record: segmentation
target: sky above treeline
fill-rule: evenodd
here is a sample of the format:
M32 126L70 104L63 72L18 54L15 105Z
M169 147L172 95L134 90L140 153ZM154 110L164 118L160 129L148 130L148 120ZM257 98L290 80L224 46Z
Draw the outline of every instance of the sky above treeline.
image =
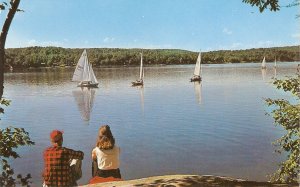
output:
M229 50L297 45L300 43L300 18L296 18L300 7L284 7L294 0L279 0L282 7L280 11L276 12L265 11L261 14L257 8L245 3L240 0L86 0L21 0L19 7L25 12L18 12L15 16L8 34L6 48L13 48L35 46L55 46L67 48L114 48L181 49L195 51ZM7 13L5 10L0 13L2 26Z

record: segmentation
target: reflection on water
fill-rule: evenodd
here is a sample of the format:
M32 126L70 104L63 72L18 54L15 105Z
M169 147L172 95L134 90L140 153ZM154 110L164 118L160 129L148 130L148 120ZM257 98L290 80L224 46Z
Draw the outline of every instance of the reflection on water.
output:
M142 113L144 113L144 86L142 85L141 87L140 85L138 89L140 90L140 99L141 105Z
M139 93L139 97L140 103L142 114L144 114L144 85L140 85L136 86L132 86L132 89L137 90Z
M266 81L267 71L266 69L261 69L262 75L263 82L264 81Z
M202 102L202 86L201 82L195 81L194 84L195 93L197 102L199 104L203 103Z
M92 109L94 101L95 91L95 89L93 88L81 87L80 90L75 90L72 92L79 109L81 116L83 120L88 121L90 120L90 116Z
M280 158L275 154L271 142L275 140L281 136L281 129L273 126L273 119L269 116L265 116L265 108L262 98L289 98L290 96L276 90L270 82L274 75L271 69L266 72L261 71L260 64L250 64L203 65L203 79L201 83L190 83L189 79L194 69L194 65L185 65L156 67L146 67L147 77L144 87L132 88L129 83L135 78L138 67L102 68L95 68L94 71L100 83L98 89L80 89L71 79L75 68L53 69L44 69L37 72L5 73L5 97L12 100L12 104L7 109L0 122L1 127L12 125L26 129L36 144L28 148L19 149L22 158L14 160L12 164L16 171L25 171L32 174L35 186L41 186L42 182L41 173L43 169L42 151L50 145L49 134L53 129L64 130L64 146L83 151L85 155L82 166L83 175L78 184L87 184L91 176L91 162L90 153L96 142L97 132L101 124L109 124L113 132L117 143L121 148L121 173L125 180L150 176L181 173L186 174L202 174L221 175L256 180L267 181L266 175L275 171ZM277 78L296 74L297 63L277 63ZM90 125L85 125L87 120Z

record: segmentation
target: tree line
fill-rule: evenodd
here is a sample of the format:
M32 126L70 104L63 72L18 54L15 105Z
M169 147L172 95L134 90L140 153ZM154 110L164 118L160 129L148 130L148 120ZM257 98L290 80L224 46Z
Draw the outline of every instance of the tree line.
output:
M194 64L198 55L198 52L176 49L132 49L110 48L90 48L87 49L89 61L95 66L101 67L104 66L137 66L140 62L140 53L143 53L143 61L145 65L155 65L162 64L166 65L177 64ZM6 59L6 67L18 68L41 67L66 66L75 66L83 50L78 48L45 47L34 46L36 47L16 48L5 49ZM300 46L289 46L285 47L261 48L241 50L223 50L206 52L202 52L202 63L205 64L240 63L251 62L261 62L264 56L266 57L266 61L273 61L275 60L283 62L300 61L299 50Z

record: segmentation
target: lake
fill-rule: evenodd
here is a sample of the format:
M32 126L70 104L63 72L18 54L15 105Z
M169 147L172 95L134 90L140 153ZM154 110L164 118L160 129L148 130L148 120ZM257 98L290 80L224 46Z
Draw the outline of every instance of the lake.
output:
M294 100L291 96L282 91L276 89L271 83L273 77L282 78L288 75L295 75L298 62L277 63L277 69L273 69L273 64L267 64L267 71L261 71L260 64L250 63L244 64L204 65L202 71L203 80L201 84L189 82L195 65L158 66L145 68L145 87L131 87L131 82L138 77L138 67L102 68L93 68L100 84L99 88L89 90L76 87L77 83L71 81L74 68L58 68L46 69L17 73L6 73L4 96L12 101L10 106L5 108L5 113L0 121L1 127L12 125L16 127L24 127L29 133L36 145L17 149L22 158L11 161L16 173L31 173L34 186L41 186L42 181L43 159L42 153L45 148L50 145L49 134L53 129L64 130L64 146L77 150L82 150L85 154L82 167L83 176L78 184L86 184L91 177L91 157L90 153L95 144L98 128L103 124L109 124L117 143L121 148L121 174L124 179L131 179L170 174L179 174L220 175L260 181L268 181L267 175L273 173L282 157L274 152L273 142L285 132L279 127L274 126L272 117L264 115L269 109L265 106L263 98L283 98Z

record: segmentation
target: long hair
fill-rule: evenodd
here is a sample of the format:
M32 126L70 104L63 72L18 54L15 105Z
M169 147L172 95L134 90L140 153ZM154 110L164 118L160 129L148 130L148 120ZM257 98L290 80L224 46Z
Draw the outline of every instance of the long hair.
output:
M115 140L112 134L109 126L108 125L104 125L100 127L98 133L98 137L97 141L96 146L99 147L99 148L104 150L111 149L113 148L115 144Z

